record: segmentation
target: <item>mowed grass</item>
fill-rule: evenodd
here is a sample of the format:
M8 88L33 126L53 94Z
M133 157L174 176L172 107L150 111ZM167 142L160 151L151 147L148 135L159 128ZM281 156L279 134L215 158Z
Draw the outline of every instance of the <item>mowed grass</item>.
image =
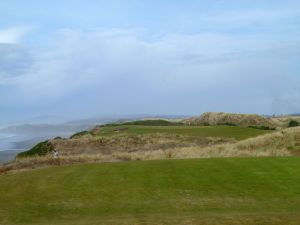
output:
M238 140L242 140L250 137L254 137L260 135L271 132L271 131L245 127L235 126L227 126L223 125L213 126L152 126L130 125L122 125L118 126L109 126L101 128L99 135L104 136L109 136L119 134L141 134L162 133L175 134L186 135L196 137L217 137L232 138Z
M147 161L98 164L90 164L55 167L0 175L0 224L7 225L29 224L50 225L137 224L166 224L247 225L253 224L266 225L299 224L300 218L300 157L287 157L285 158L227 158L184 160Z

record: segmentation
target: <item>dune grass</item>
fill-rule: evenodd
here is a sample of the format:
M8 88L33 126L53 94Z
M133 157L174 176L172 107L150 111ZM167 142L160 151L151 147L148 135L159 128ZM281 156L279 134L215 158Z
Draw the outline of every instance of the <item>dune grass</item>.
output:
M10 225L27 224L75 225L110 224L173 224L248 225L257 224L264 225L299 224L300 218L300 158L296 157L277 158L219 158L211 159L149 161L95 164L89 164L55 167L0 175L0 224Z
M214 126L153 126L131 125L122 125L120 126L115 126L111 127L111 126L104 127L100 129L97 135L105 136L109 136L118 134L122 133L123 134L140 134L163 133L174 134L187 135L197 137L213 137L232 138L237 140L241 140L246 139L250 137L253 137L271 132L271 131L252 128L247 127L231 126L222 125Z

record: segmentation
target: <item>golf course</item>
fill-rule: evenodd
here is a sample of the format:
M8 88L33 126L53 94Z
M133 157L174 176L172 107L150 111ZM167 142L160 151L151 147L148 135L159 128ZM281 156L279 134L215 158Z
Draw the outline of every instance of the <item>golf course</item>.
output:
M155 0L53 0L49 1L27 0L0 0L0 225L300 225L300 0L268 0L262 1L210 0L165 1Z
M160 224L239 225L299 225L300 217L300 133L300 127L284 127L248 126L228 124L212 125L187 125L183 122L177 122L166 120L140 120L130 122L99 125L89 130L76 133L67 138L56 137L39 143L31 149L18 154L15 159L0 167L0 225L88 225L101 224L105 225ZM264 120L271 124L270 120L257 116L260 121Z

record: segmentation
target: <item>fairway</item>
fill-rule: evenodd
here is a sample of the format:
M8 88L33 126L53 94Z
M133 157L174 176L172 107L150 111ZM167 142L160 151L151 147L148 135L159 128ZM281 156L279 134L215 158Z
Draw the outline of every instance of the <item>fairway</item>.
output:
M153 126L131 125L123 125L119 126L107 126L102 128L98 135L105 136L109 136L119 134L143 134L160 133L177 134L190 136L197 137L217 137L232 138L238 140L247 139L245 138L253 137L267 133L271 132L271 131L252 128L247 127L233 126L220 125L216 126Z
M299 224L300 218L300 157L286 157L284 158L227 158L180 160L150 161L97 164L90 164L55 167L0 175L0 224L7 225L30 224L60 225L125 224L181 224L238 225L267 224L278 225Z

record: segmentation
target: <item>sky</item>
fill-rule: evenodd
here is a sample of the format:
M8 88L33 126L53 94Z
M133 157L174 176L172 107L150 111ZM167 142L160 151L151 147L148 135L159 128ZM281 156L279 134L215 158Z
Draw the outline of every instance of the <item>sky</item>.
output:
M56 0L49 1L29 0L2 0L0 4L0 124L47 115L69 118L85 118L103 115L154 114L196 115L208 111L269 114L300 113L300 0L244 0L189 0L185 1L151 0Z

